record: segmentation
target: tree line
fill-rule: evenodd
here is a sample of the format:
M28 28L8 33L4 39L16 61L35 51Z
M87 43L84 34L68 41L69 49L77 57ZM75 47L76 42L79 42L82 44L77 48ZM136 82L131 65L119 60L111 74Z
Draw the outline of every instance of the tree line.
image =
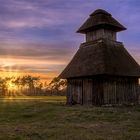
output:
M57 77L55 77L48 85L47 82L45 82L43 83L40 78L41 77L30 76L32 75L26 75L28 76L16 77L6 77L4 78L0 77L0 95L3 96L9 96L28 95L63 95L65 94L65 90L67 85L67 81L66 80L62 80Z

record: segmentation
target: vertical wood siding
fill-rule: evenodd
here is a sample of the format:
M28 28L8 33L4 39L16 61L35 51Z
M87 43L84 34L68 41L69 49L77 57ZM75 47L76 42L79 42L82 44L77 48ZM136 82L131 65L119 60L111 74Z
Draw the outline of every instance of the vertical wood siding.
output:
M86 79L84 80L83 81L83 100L84 104L92 104L92 99L93 87L93 83L92 79Z
M70 79L68 80L67 93L67 104L89 104L94 105L113 104L122 104L133 103L137 104L138 102L138 79L136 78L116 78L110 77L112 78L96 78L74 79Z
M104 103L107 104L118 104L137 103L138 101L138 90L137 92L138 86L138 80L136 79L129 79L119 78L121 79L115 78L117 79L107 80L104 82Z

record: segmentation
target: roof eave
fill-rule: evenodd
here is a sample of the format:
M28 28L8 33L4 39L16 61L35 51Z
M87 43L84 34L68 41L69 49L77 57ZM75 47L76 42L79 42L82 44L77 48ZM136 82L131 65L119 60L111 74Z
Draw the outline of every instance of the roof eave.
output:
M111 25L110 26L109 28L109 24L107 27L106 24L100 24L97 26L93 26L88 28L82 29L82 27L79 28L76 32L76 33L80 33L85 34L90 31L93 31L101 28L101 27L105 29L111 29L117 32L123 31L128 29L127 28L123 26L119 27Z

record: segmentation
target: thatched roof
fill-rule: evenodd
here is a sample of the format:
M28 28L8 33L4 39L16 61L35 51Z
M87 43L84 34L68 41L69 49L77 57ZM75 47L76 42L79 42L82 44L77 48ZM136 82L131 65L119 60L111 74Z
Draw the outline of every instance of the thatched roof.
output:
M69 78L83 77L88 76L92 76L104 74L108 75L125 76L133 76L140 77L140 67L137 63L131 56L124 47L123 44L118 42L104 39L101 39L97 41L88 42L81 44L80 48L79 49L71 61L68 65L60 75L59 77L64 79Z
M124 76L129 76L140 77L140 67L137 63L131 56L124 47L123 44L114 40L105 39L101 39L84 43L82 44L81 45L79 49L71 61L68 65L60 75L59 77L64 79L69 78L83 77L99 75L103 75ZM118 31L125 30L126 28L117 21L107 12L103 10L99 9L92 13L87 21L82 25L78 31L78 32L83 33L87 33L88 31L92 31L99 28L107 28L117 32Z
M120 31L125 30L127 29L116 20L112 17L112 15L105 11L101 9L97 9L99 10L94 11L86 21L79 29L77 32L80 33L87 33L89 31L95 30L101 28L109 29L117 32Z

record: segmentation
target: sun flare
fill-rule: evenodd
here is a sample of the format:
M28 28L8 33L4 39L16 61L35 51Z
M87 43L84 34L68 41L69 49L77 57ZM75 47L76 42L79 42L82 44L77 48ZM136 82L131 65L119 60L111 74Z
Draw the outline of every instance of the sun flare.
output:
M8 86L8 90L13 91L17 90L17 86L10 81L9 80L8 84L7 88Z

